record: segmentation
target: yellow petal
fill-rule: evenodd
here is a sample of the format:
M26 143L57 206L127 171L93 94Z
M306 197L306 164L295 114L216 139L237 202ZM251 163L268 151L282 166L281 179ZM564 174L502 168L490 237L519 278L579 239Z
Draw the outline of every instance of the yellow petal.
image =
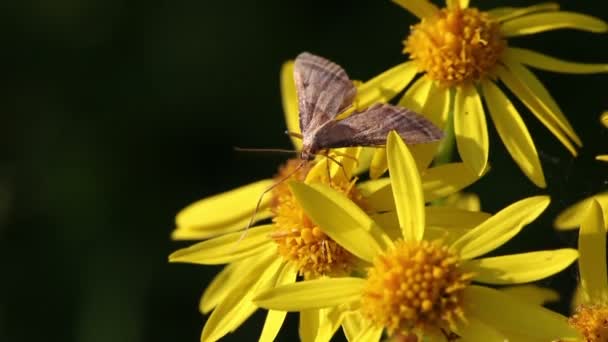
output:
M176 240L203 240L235 232L236 231L242 231L251 223L251 216L243 216L245 217L229 223L216 226L209 226L201 227L201 229L191 228L183 228L179 227L171 232L171 239ZM251 224L254 225L257 223L273 216L273 213L267 208L260 211L255 215L255 218Z
M391 187L391 181L389 177L366 181L357 184L357 188L363 197L367 199L372 211L380 212L394 210L395 207Z
M560 230L574 229L579 227L584 219L589 213L591 202L594 200L598 201L603 208L608 208L608 190L606 191L581 200L562 211L557 217L554 222L554 227ZM608 209L604 213L604 222L608 222Z
M342 324L342 329L348 341L350 342L354 341L355 337L359 335L364 327L366 322L359 310L353 311L345 315Z
M567 318L542 307L525 302L496 290L485 287L470 285L464 291L465 316L474 318L498 330L517 333L544 341L550 341L568 339L581 340L576 330L568 325Z
M519 63L506 56L503 61L511 71L518 78L530 89L542 106L548 110L548 113L553 121L557 123L562 130L579 146L583 146L581 140L576 133L570 123L546 88L530 70Z
M201 340L206 341L216 341L234 329L257 309L252 303L253 293L256 288L267 282L269 278L275 275L281 265L281 258L277 258L275 253L267 253L250 263L248 268L241 274L241 278L237 286L233 287L229 294L227 294L224 300L220 302L206 322L201 335Z
M282 326L287 312L285 311L269 310L258 342L274 341L279 331ZM274 286L279 286L296 282L297 270L292 263L286 263L282 268L277 276Z
M587 214L583 219L579 235L579 249L580 255L579 266L581 285L584 293L589 302L594 303L604 303L608 302L608 279L606 265L606 234L604 218L602 212L602 208L597 201L593 200L590 205Z
M273 240L268 237L269 233L273 231L275 225L266 225L252 228L245 232L236 232L201 242L174 252L169 256L169 262L182 262L211 265L212 264L221 264L236 261L259 253L269 248L274 244Z
M302 342L314 342L319 328L319 309L311 309L309 310L301 310L299 317L299 337Z
M457 340L465 342L509 341L504 335L493 327L475 318L467 318L466 323L464 322L457 325L456 333L462 337ZM525 342L523 341L517 341L520 342Z
M383 327L374 325L368 322L363 328L362 328L360 332L353 340L355 342L367 342L380 341L382 336L383 331Z
M202 230L211 229L220 229L235 222L251 218L258 200L264 191L266 189L273 184L273 180L268 179L246 185L233 190L202 199L188 206L177 214L176 219L176 224L178 229ZM260 210L266 208L270 202L270 196L264 196L260 206ZM241 229L247 228L242 226Z
M554 11L559 10L559 4L555 3L543 3L539 4L526 7L501 7L492 9L486 12L496 20L500 22L537 12Z
M310 185L291 181L290 186L292 192L305 212L315 224L319 226L321 230L349 252L366 261L370 261L385 247L384 243L389 240L377 225L365 212L343 194L323 184L314 184Z
M412 62L405 62L394 67L384 72L359 86L357 90L356 103L356 108L360 109L364 109L375 103L384 103L389 101L405 88L415 76L417 71L416 65Z
M423 238L425 224L424 205L424 198L419 174L414 160L405 144L396 132L392 131L388 135L386 148L393 195L401 229L405 241L419 241Z
M358 161L362 148L360 147L349 147L331 150L328 156L321 156L321 160L315 163L315 164L307 174L305 182L310 183L318 182L327 183L328 181L328 175L334 182L345 182L350 181Z
M360 300L362 289L365 283L365 279L345 277L341 278L323 278L275 287L275 288L260 292L254 299L255 304L261 307L271 309L289 311L298 311L330 307L353 302Z
M608 128L608 111L604 111L600 117L600 121L603 126L607 128Z
M534 184L542 188L546 187L545 179L535 146L531 136L526 126L518 112L511 102L497 86L491 81L485 80L481 82L483 91L492 120L505 146L519 167Z
M433 4L429 1L425 0L392 0L397 4L416 16L421 19L427 17L433 16L439 9Z
M383 175L388 169L388 163L386 157L386 152L384 148L376 148L374 152L372 160L370 164L369 174L371 179L377 179Z
M221 272L216 275L212 281L206 288L199 302L199 311L204 314L209 312L220 302L224 299L226 295L233 286L237 284L237 276L240 280L240 273L247 267L248 269L247 259L243 260L244 261L232 263L225 267Z
M549 204L550 200L548 196L537 196L524 199L510 205L488 219L455 242L451 247L458 251L462 259L471 259L491 251L505 243L518 233L525 225L531 222L543 212Z
M551 12L537 13L515 18L506 22L501 25L501 32L504 36L509 37L532 34L546 31L566 28L592 32L601 33L608 31L608 25L603 21L597 18L579 13L560 11L558 12Z
M490 217L490 214L483 212L478 212L449 207L431 206L425 208L427 226L431 226L440 227L448 230L454 228L472 229L479 225Z
M428 169L425 173L421 175L422 182L425 201L429 202L455 193L470 185L479 179L479 176L463 163L449 163Z
M439 128L443 128L447 120L449 110L450 98L449 89L441 88L435 84L432 80L427 77L421 77L409 88L401 99L398 105L412 110L419 113L432 122Z
M500 79L526 106L551 132L574 156L578 155L576 149L564 131L560 128L560 123L556 122L554 114L547 106L547 104L541 101L536 93L519 77L501 66L497 66L495 69Z
M596 160L601 161L608 162L608 155L598 155L597 157L596 155Z
M552 289L533 285L520 285L516 286L512 286L501 288L500 291L509 295L514 296L523 301L536 305L543 305L549 302L557 302L560 298L560 294L556 291Z
M468 84L457 87L455 100L454 121L454 127L458 151L461 158L466 165L470 167L478 175L482 175L486 169L489 151L489 144L486 121L484 112L480 97L473 85Z
M354 171L354 174L359 174L363 173L369 169L376 148L370 147L363 147L359 157L358 163Z
M581 74L598 73L603 73L608 72L608 64L594 64L580 63L562 60L527 49L514 47L510 47L505 50L504 56L515 60L522 64L530 66L539 69L555 72Z
M573 249L560 249L558 250L533 252L486 258L466 261L463 265L463 269L474 273L474 280L478 282L498 285L524 283L543 279L561 271L574 262L578 256L578 252Z
M457 192L449 196L441 203L439 205L461 209L471 211L481 211L481 203L478 195L474 193Z
M329 342L332 338L340 326L344 318L346 311L341 306L337 306L319 310L319 320L320 318L319 328L315 342Z
M287 129L290 132L297 133L301 133L299 121L299 115L297 95L294 77L294 62L290 60L284 63L281 69L281 94L283 110ZM294 146L297 150L301 150L302 144L302 140L295 137L290 137Z

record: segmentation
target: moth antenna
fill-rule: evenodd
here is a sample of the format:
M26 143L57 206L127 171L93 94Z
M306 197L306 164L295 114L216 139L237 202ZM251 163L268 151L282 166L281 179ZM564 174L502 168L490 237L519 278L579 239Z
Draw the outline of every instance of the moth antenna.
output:
M303 135L299 133L288 131L286 129L285 134L287 134L289 136L294 137L299 139L303 139Z
M283 153L287 153L291 154L296 153L299 151L293 150L284 149L264 148L246 148L236 147L235 145L234 150L240 152L268 152Z
M293 175L298 171L305 165L306 161L304 159L293 171L285 176L275 183L266 188L262 193L258 199L257 203L251 218L245 230L241 236L238 241L242 240L246 235L248 230L253 224L262 202L264 195L286 180Z

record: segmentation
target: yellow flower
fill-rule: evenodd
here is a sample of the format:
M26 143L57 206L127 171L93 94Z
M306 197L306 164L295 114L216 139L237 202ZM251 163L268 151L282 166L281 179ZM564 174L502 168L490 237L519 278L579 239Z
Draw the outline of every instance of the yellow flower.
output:
M571 325L579 330L584 337L584 341L591 342L602 342L608 340L608 325L606 321L608 314L608 282L606 262L606 239L605 220L602 208L596 200L592 200L586 215L581 223L579 238L579 251L580 293L580 302L569 321Z
M604 221L608 223L608 191L604 191L579 201L562 211L556 218L554 222L554 227L559 230L567 230L579 228L583 221L589 214L592 202L597 201L604 209Z
M453 123L458 151L463 161L480 175L487 168L489 145L485 111L482 103L483 99L500 137L512 157L527 177L539 187L546 187L546 182L532 137L516 108L497 84L501 82L540 120L573 155L577 155L576 146L583 146L581 141L553 98L529 67L556 72L584 74L608 71L608 64L581 64L557 59L529 50L512 46L509 38L552 30L566 28L601 33L608 31L608 24L596 18L572 12L559 11L559 6L551 2L523 8L506 7L483 11L468 6L469 0L447 0L447 7L440 9L427 0L392 0L422 20L412 27L410 34L404 42L404 52L410 55L411 62L405 63L422 75L406 92L399 104L425 114L440 127L444 126L450 106L454 109Z
M600 120L601 122L604 127L608 128L608 111L606 111L601 115ZM598 155L596 158L597 160L604 161L608 162L608 155Z
M320 226L326 234L353 254L370 264L366 277L321 278L276 287L260 292L253 301L258 305L269 309L293 311L325 309L345 310L343 326L348 336L364 341L377 341L385 328L390 335L399 336L423 335L433 337L454 333L465 338L488 341L520 340L524 338L533 340L576 339L579 334L567 324L566 318L536 305L530 304L491 288L470 284L476 282L497 285L517 284L538 280L559 272L577 259L577 251L572 249L535 252L495 257L477 258L507 242L525 226L543 212L549 203L549 198L542 196L528 198L515 203L479 224L452 243L447 244L440 240L431 241L427 235L423 190L416 165L408 149L398 135L392 132L389 136L386 148L394 198L401 234L400 239L392 239L362 210L345 196L321 184L291 183L292 191L310 218Z

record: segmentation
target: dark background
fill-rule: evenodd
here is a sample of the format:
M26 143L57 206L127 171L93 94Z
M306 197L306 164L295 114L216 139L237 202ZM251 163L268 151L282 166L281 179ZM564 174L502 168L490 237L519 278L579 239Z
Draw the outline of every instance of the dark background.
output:
M11 0L2 2L0 104L0 341L198 341L204 318L196 311L200 293L218 268L166 263L169 252L188 244L169 241L175 213L194 200L271 175L281 161L280 157L234 153L232 146L289 148L289 140L285 136L278 81L281 63L306 49L340 63L354 79L366 79L404 60L401 42L416 18L389 1L219 1ZM608 165L592 160L600 152L608 153L608 132L597 123L600 112L608 107L606 75L564 75L537 71L586 144L575 160L526 109L521 112L537 144L549 186L548 190L537 189L519 171L490 127L492 172L471 189L481 195L484 210L494 212L512 202L533 194L550 194L554 201L544 215L504 248L503 252L526 251L576 245L576 233L555 233L550 225L557 212L576 200L607 188ZM563 30L510 40L511 45L531 48L557 57L585 62L608 62L606 35ZM566 300L552 307L566 313L569 293L577 279L575 268L539 284L562 289ZM608 5L605 1L562 1L563 8L595 15L606 20ZM263 316L259 314L226 340L257 339ZM526 1L478 1L486 10L500 4L525 5ZM283 340L295 338L296 324L292 319L282 335Z

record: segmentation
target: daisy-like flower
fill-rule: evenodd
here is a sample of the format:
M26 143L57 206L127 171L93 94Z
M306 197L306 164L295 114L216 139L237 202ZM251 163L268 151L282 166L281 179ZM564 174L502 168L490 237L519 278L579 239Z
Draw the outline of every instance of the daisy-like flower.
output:
M579 238L579 256L580 287L579 296L580 302L569 321L571 325L579 330L586 342L602 342L608 340L608 282L606 262L606 239L605 220L602 208L597 201L592 200L586 215L581 223Z
M600 120L600 121L604 127L608 128L608 111L606 111L601 115ZM598 155L596 158L597 160L604 161L608 162L608 154L606 155Z
M453 108L453 124L457 147L461 159L480 175L487 166L489 146L486 116L482 99L502 141L514 160L528 178L539 187L546 187L545 179L533 140L519 113L509 98L498 85L502 83L538 118L573 155L577 154L577 146L582 146L582 142L548 91L535 75L530 71L529 67L556 72L581 74L608 72L608 64L581 64L557 59L529 50L512 46L510 38L564 28L600 33L608 31L608 24L596 18L573 12L560 11L556 3L545 3L523 8L506 7L483 11L468 6L469 0L446 0L446 7L440 9L427 0L392 0L422 20L411 28L411 32L404 42L404 52L408 54L411 60L407 65L422 74L408 89L399 104L417 110L426 115L440 127L444 127L448 112L441 110L430 111L423 108L431 97L436 108ZM449 97L453 90L455 97Z
M577 250L569 249L535 252L495 257L477 258L500 246L512 238L528 223L534 220L549 205L549 198L542 196L528 198L513 204L478 225L448 245L439 240L427 240L423 192L417 169L409 151L398 135L392 132L387 141L387 155L396 210L402 235L396 240L389 238L369 216L345 196L323 185L315 184L291 183L292 191L308 215L325 233L351 253L370 264L366 277L322 278L280 286L261 292L254 300L257 305L276 310L305 310L339 308L353 311L344 315L344 327L346 335L358 341L378 341L385 329L391 336L440 338L445 335L480 341L563 340L578 339L578 333L568 325L566 318L543 308L473 282L502 285L530 282L555 274L571 264L577 257Z

